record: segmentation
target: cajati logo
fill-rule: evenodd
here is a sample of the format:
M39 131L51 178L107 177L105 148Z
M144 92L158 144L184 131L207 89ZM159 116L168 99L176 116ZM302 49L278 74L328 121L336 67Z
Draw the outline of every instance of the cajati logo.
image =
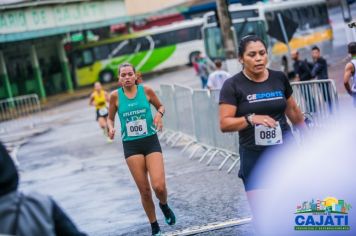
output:
M352 207L343 200L332 197L327 197L322 200L317 199L317 200L312 199L311 201L304 201L299 205L297 205L295 215L295 223L294 230L308 230L312 231L319 230L317 231L330 230L350 230L348 213Z

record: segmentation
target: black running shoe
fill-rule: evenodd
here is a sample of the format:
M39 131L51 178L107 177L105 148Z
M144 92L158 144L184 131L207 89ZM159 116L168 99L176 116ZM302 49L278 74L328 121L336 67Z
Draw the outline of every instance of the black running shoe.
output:
M152 223L151 222L152 236L160 236L162 235L160 229L159 225L157 221L156 221Z
M159 205L165 217L165 220L168 225L174 225L176 222L176 218L174 213L168 205L169 204L162 205L160 202Z

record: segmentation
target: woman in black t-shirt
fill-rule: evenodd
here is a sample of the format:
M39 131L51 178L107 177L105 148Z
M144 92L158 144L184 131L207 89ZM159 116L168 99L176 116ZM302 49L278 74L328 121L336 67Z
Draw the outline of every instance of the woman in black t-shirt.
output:
M239 131L239 140L240 146L239 150L241 163L238 177L242 178L249 201L251 200L254 191L259 188L254 181L251 181L250 176L255 166L264 152L272 147L277 147L282 143L290 129L286 117L287 116L294 125L304 125L304 121L303 116L292 96L292 89L287 78L282 72L270 70L266 68L267 62L267 48L263 41L258 37L254 35L244 37L240 42L239 47L239 60L243 66L243 71L225 81L220 93L220 127L223 132L228 132Z

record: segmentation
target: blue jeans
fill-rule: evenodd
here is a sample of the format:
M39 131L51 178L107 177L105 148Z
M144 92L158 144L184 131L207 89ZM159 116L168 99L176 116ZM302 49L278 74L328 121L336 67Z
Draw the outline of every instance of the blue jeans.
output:
M200 76L200 77L202 83L202 87L203 89L207 88L207 86L208 78L205 76Z

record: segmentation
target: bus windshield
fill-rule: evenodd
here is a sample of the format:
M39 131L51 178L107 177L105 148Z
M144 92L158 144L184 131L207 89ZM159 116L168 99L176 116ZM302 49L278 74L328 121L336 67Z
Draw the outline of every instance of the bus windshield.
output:
M204 29L205 43L206 52L208 57L213 60L218 59L225 59L223 40L222 42L222 35L219 27L214 26L210 27ZM238 42L241 38L247 35L251 35L252 34L257 35L262 38L267 46L267 39L266 30L263 21L249 21L245 20L245 21L233 24L235 36L235 40Z

